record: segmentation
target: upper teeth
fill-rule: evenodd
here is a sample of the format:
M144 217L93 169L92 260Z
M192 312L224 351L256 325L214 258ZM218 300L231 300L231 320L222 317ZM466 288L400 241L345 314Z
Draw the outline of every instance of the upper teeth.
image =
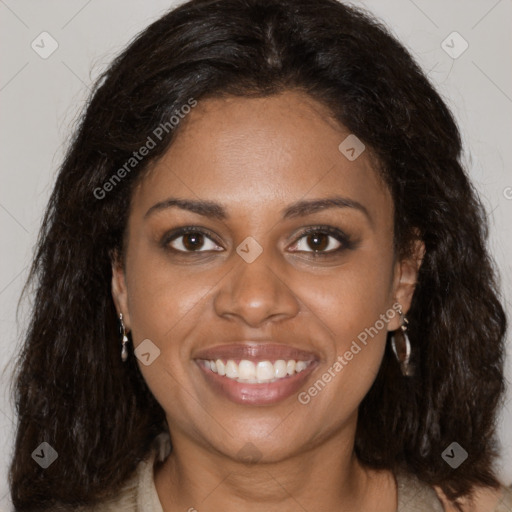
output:
M205 360L204 363L207 368L214 372L240 382L259 383L273 382L278 379L286 377L302 371L310 365L311 361L277 360L273 363L267 360L256 362L242 359L238 364L233 359L226 362L220 359L215 360Z

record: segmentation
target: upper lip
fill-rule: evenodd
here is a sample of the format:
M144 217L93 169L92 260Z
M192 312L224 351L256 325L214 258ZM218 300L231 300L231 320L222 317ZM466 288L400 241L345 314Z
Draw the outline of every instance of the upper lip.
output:
M200 350L195 354L194 359L216 360L219 359L237 359L260 360L294 360L309 361L318 360L318 356L315 352L303 350L298 348L283 344L264 342L244 341L215 346Z

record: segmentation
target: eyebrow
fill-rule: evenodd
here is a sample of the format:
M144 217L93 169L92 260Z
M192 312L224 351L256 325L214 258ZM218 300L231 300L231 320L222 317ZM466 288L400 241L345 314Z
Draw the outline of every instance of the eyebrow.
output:
M292 204L282 210L282 219L287 219L306 216L325 209L334 208L351 208L359 211L363 213L373 227L373 219L365 206L359 202L350 198L339 196L330 196L332 197L310 200L302 200ZM173 207L176 207L202 216L214 218L220 220L224 220L228 218L226 210L221 204L205 200L200 200L182 199L170 197L150 207L144 216L145 219L154 213Z
M305 216L323 210L331 208L351 208L359 211L364 214L371 225L373 225L373 219L365 206L359 202L350 198L339 196L333 196L325 198L312 200L304 200L296 202L285 209L283 213L283 219L286 219Z
M219 220L223 220L228 217L223 206L217 203L211 201L201 200L180 199L171 197L155 204L149 208L144 217L145 218L156 212L164 210L172 207L176 207L200 215L208 217L212 217Z

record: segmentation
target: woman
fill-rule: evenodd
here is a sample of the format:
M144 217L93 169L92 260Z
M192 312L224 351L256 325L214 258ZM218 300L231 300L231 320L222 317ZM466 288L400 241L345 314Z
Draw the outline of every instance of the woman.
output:
M459 161L462 142L451 114L406 50L370 16L332 0L191 0L153 23L117 58L98 83L59 175L45 216L32 272L37 285L32 321L20 359L16 390L19 423L9 481L16 510L260 511L316 511L511 510L512 491L502 486L493 471L495 418L503 391L503 344L506 322L485 240L487 235L484 210Z

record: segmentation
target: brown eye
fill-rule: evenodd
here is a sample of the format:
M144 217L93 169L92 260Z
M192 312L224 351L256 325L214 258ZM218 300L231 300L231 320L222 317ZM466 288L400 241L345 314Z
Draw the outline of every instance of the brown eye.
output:
M217 251L222 250L210 237L200 231L192 230L184 231L182 230L166 240L163 244L169 246L174 250L178 252L190 253L195 252Z
M322 233L316 234L307 235L306 242L310 248L316 251L323 251L328 247L329 243L329 236Z
M292 251L316 253L327 253L336 252L343 245L337 237L326 232L320 231L315 231L303 235L292 247Z
M204 235L197 233L188 233L190 234L183 235L183 239L182 243L184 247L188 250L193 251L201 248L204 243Z

